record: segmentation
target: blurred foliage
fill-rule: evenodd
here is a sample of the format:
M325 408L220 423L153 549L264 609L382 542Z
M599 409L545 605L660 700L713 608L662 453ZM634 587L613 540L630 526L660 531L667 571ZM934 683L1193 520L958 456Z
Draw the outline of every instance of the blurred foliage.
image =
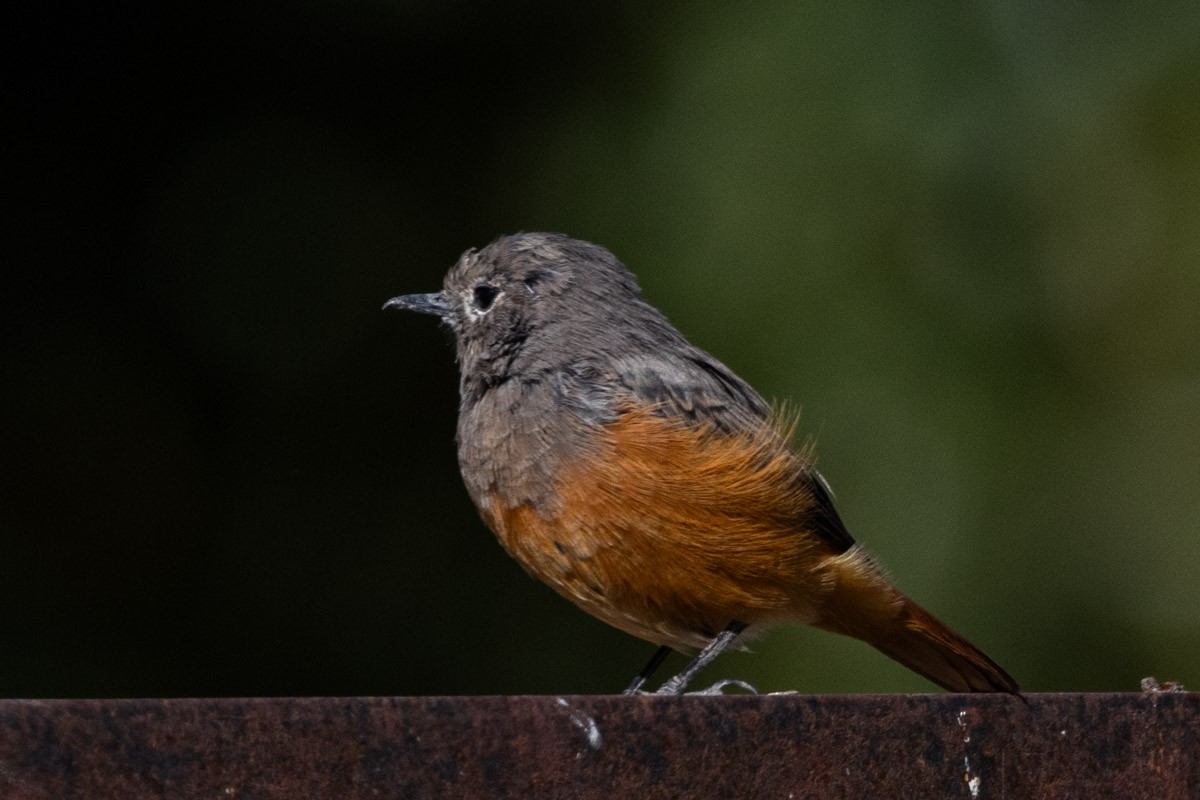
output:
M458 479L453 443L457 377L446 335L427 319L378 313L388 296L435 289L461 250L514 230L559 230L612 248L679 327L770 396L796 402L850 527L913 596L974 640L1031 690L1134 690L1143 675L1200 684L1200 103L1200 8L1193 3L756 4L261 2L231 5L199 3L22 11L8 183L20 206L6 261L0 555L0 696L596 692L619 690L654 649L592 620L519 571L477 520ZM777 691L925 691L930 685L862 645L805 629L782 629L710 670Z

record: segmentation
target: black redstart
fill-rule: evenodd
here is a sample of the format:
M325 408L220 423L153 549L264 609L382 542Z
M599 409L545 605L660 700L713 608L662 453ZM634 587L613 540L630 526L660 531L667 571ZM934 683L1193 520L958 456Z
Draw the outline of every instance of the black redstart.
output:
M461 472L470 496L501 544L527 571L594 616L661 648L626 692L636 693L671 649L701 649L694 661L658 691L679 694L700 669L747 630L793 620L860 639L948 690L1018 692L1017 684L997 664L894 587L847 532L806 449L793 449L789 427L751 387L713 357L688 342L642 295L634 277L607 249L555 233L529 233L505 237L461 256L438 293L395 297L383 306L435 314L454 330L461 376L457 441Z

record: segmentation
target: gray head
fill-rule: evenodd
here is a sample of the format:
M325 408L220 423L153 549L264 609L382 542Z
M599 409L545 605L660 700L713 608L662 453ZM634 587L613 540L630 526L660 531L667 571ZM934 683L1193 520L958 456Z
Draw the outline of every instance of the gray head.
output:
M394 297L383 306L435 314L455 332L464 390L477 383L480 389L513 376L592 357L681 343L684 338L643 298L634 276L605 248L555 233L524 233L500 238L480 250L467 250L447 274L441 293Z

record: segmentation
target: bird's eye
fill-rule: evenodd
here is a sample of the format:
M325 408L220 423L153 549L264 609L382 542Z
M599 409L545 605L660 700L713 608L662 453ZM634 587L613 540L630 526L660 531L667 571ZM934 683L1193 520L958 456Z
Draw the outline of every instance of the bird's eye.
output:
M481 311L485 311L489 309L500 292L496 287L486 284L479 284L474 289L474 303L477 309Z

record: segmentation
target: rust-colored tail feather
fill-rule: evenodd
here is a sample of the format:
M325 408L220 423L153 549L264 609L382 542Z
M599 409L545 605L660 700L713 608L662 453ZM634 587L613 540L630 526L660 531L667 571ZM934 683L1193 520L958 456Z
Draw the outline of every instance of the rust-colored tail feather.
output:
M1004 670L976 647L892 586L858 548L831 559L830 565L836 577L836 586L816 623L817 627L863 640L896 661L951 692L1019 692L1018 684Z
M946 689L955 692L1019 692L1018 684L1002 668L964 638L906 597L899 617L889 628L873 631L861 638L891 658Z

